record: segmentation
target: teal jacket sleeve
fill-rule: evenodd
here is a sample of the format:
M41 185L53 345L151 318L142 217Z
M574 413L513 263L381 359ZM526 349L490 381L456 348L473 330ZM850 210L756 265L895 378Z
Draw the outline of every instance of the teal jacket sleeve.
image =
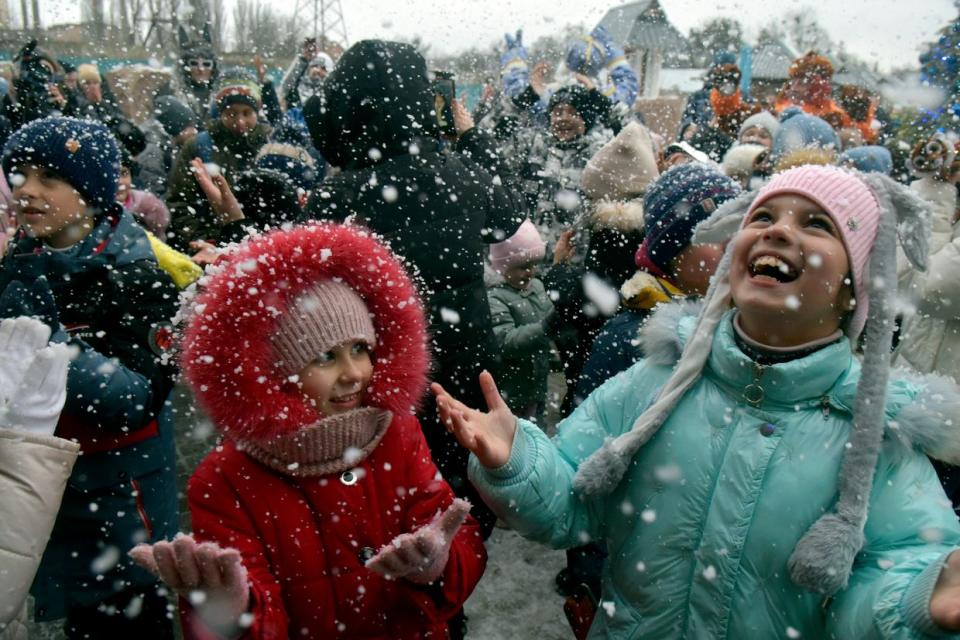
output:
M649 367L660 375L652 375L643 361L608 381L587 398L573 413L558 426L558 434L552 441L534 424L520 419L508 463L496 469L485 469L472 454L469 461L469 477L484 499L497 515L523 536L559 548L569 548L603 536L602 524L605 505L603 499L586 501L574 492L572 483L579 464L599 448L607 437L614 437L631 428L634 421L649 404L666 374L660 367Z
M906 639L956 636L940 631L929 615L929 601L946 556L960 544L960 526L933 468L925 456L912 450L893 451L888 447L878 466L865 533L866 544L857 559L849 586L834 599L829 608L830 638L887 639Z

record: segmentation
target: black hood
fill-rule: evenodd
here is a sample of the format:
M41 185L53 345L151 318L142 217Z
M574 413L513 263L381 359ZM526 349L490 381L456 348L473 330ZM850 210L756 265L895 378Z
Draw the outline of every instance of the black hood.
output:
M331 165L346 168L355 168L372 165L387 158L410 153L410 145L415 142L424 151L433 146L439 134L425 60L411 45L377 40L366 40L358 43L345 52L324 84L322 97L312 97L304 107L304 114L314 145Z

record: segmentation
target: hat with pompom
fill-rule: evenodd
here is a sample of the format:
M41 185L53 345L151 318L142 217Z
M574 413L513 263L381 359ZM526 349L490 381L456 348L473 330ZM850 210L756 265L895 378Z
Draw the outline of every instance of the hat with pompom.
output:
M787 564L792 579L799 587L825 595L832 596L847 586L856 555L862 548L869 501L886 422L885 409L890 347L894 323L898 237L905 256L920 270L926 269L930 217L929 206L906 188L881 173L864 174L835 167L810 166L793 169L775 177L758 192L748 192L726 203L695 229L695 243L724 243L734 237L749 219L749 212L776 195L796 194L813 200L830 216L841 231L856 282L857 311L846 327L848 336L855 340L865 318L867 325L863 362L853 409L853 424L838 477L838 499L833 510L819 517L798 542ZM718 323L732 303L729 275L734 242L729 242L705 297L696 324L678 362L656 398L625 434L609 439L579 466L574 482L575 489L586 498L609 494L617 487L636 452L653 437L687 391L697 382L709 356Z
M52 116L31 122L12 134L4 147L1 163L5 175L10 176L19 167L34 165L53 170L80 193L89 206L104 210L113 203L116 195L121 163L121 155L116 141L107 127L99 122L56 116ZM16 183L16 179L10 179L11 186Z

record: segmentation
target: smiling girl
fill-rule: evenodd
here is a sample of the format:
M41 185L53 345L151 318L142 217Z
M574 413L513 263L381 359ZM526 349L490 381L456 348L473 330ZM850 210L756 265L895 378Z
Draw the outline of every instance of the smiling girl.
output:
M698 229L697 242L722 242L735 232L701 308L669 304L656 314L641 335L646 359L599 388L562 425L552 443L535 427L510 415L488 373L480 377L490 410L487 414L464 406L434 385L441 411L459 440L472 451L471 477L496 513L524 535L561 548L603 538L610 551L603 578L603 605L591 628L591 638L919 638L960 628L960 526L922 449L948 461L960 458L960 398L951 382L898 372L888 381L897 232L908 257L923 265L927 224L922 204L886 178L868 177L831 167L804 167L778 175L763 189L728 202ZM852 350L869 317L863 363Z
M427 364L425 318L418 295L398 260L364 230L325 223L273 233L247 242L206 280L191 310L183 344L182 367L197 397L222 432L225 439L199 466L187 486L194 535L135 548L130 555L184 597L182 608L187 638L225 637L266 638L446 638L448 620L459 610L484 570L485 554L475 521L468 516L469 503L457 499L435 468L413 411L425 391Z

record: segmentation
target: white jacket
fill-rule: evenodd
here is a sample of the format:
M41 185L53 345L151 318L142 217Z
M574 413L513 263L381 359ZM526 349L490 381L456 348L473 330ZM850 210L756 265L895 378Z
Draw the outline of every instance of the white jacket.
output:
M933 205L932 228L928 269L926 273L915 271L901 255L898 271L899 293L905 298L906 306L901 332L902 336L895 358L902 358L921 373L936 372L960 380L960 225L953 223L957 202L956 187L952 184L924 178L911 183L911 189Z
M78 455L79 447L77 443L54 436L37 435L0 428L0 551L0 640L25 637L25 601L54 524L66 484Z

